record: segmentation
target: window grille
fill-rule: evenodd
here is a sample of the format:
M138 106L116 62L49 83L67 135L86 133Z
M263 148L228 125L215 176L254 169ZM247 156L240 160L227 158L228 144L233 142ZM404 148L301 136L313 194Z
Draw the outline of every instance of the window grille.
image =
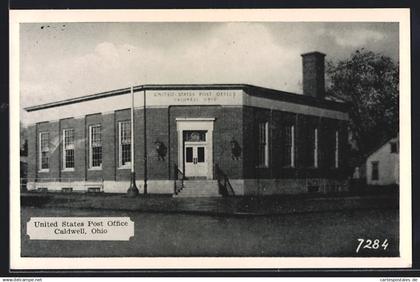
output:
M338 167L338 136L337 131L330 127L326 126L325 126L323 131L322 134L322 149L322 166L329 169Z
M40 162L40 166L41 170L45 170L49 169L49 133L47 132L44 132L40 133L40 142L39 140L40 146L40 159L39 157Z
M90 158L89 165L90 163L90 168L101 168L102 166L102 140L101 129L101 125L92 125L89 130L90 134L90 146L89 150L90 154Z
M335 164L335 168L338 168L339 166L339 132L337 129L335 132L335 147L334 154L335 160L334 158L335 162L334 162Z
M257 151L258 161L257 166L260 167L268 167L269 148L268 147L268 122L260 122L258 125L258 153Z
M72 129L67 129L63 130L63 136L64 140L63 153L64 158L63 161L63 165L64 169L70 169L74 168L74 155L75 151L74 144L74 130Z
M131 122L129 121L124 121L119 123L119 142L120 162L120 166L126 166L131 165Z
M295 165L295 129L294 125L288 125L284 127L283 134L284 149L283 152L283 166L290 167L294 167Z
M314 133L313 152L313 161L314 161L313 165L316 169L318 166L318 129L316 128L315 127L313 135Z

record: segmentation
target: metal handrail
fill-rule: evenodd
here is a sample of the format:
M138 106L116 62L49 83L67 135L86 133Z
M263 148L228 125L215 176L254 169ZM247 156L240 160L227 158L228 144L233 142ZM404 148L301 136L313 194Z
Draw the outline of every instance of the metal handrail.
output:
M175 178L174 183L174 193L175 195L179 193L184 187L184 181L186 178L184 174L175 163L174 168L174 174ZM177 181L178 181L181 180L181 186L179 186L177 185ZM181 178L179 178L179 175L181 175Z
M218 164L215 164L215 170L218 183L219 187L219 191L220 191L222 195L229 196L234 196L235 194L234 190L226 173L221 170Z

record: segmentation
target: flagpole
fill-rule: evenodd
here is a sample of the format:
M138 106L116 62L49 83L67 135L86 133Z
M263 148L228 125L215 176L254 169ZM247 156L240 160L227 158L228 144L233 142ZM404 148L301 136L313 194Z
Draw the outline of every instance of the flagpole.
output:
M146 89L144 89L143 95L143 117L144 127L143 131L144 145L144 191L143 191L146 196L148 192L147 189L148 185L147 184L147 176L148 178L147 171L147 132L146 113Z
M130 149L131 155L131 181L130 186L127 191L127 196L132 197L136 197L139 193L139 191L136 185L135 168L135 157L134 150L135 146L134 141L134 90L132 85L131 88L131 138L131 151Z

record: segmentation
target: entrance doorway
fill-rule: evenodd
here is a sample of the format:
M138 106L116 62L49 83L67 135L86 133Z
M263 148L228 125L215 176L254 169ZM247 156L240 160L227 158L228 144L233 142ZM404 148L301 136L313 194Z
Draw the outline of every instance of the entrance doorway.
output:
M207 132L205 131L183 131L184 149L184 162L185 176L191 178L207 178L207 173L208 168L207 155L208 155L206 138Z
M214 118L176 118L178 137L178 166L182 171L186 177L190 178L207 179L213 179L213 130Z

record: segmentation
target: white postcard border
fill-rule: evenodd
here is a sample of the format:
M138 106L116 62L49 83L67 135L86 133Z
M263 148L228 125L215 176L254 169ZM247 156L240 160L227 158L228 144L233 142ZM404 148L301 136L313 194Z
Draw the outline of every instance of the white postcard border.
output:
M411 213L411 153L410 50L410 9L266 9L224 10L219 10L14 10L10 11L10 177L10 269L175 269L250 268L254 269L263 268L401 268L410 267L412 262ZM237 22L246 21L313 22L399 22L400 30L400 188L400 258L297 258L293 257L275 258L271 257L219 258L188 257L159 258L21 258L20 214L19 153L19 55L19 23L40 22L139 22L139 18L143 22Z

